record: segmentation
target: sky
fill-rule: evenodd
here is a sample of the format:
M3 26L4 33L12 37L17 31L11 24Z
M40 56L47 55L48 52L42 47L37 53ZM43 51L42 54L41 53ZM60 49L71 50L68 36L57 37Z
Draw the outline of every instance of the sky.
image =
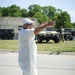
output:
M14 4L20 7L21 9L24 8L28 9L28 8L30 5L37 4L41 6L52 6L56 8L57 10L58 8L64 11L66 11L70 14L71 20L71 22L75 22L75 0L0 0L0 7L5 7L10 6Z

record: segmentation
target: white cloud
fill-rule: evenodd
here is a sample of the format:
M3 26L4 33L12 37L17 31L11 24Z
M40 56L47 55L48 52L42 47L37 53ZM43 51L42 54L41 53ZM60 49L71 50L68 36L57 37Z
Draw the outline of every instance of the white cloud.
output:
M75 22L75 11L68 11L68 13L69 13L71 18L71 22Z

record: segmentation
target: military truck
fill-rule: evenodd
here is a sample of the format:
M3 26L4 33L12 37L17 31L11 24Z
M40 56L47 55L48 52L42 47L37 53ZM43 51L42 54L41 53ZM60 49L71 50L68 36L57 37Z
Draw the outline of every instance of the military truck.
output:
M55 44L56 43L59 43L60 41L60 39L59 32L55 31L54 27L51 27L47 28L42 31L37 35L36 34L36 39L38 43L42 43L43 40L46 40L46 42L49 42L49 40L53 40Z
M73 28L65 28L64 31L64 38L66 41L69 40L73 40L74 37L75 39L75 29Z
M14 35L14 29L0 29L0 39L4 40L5 39L13 39Z

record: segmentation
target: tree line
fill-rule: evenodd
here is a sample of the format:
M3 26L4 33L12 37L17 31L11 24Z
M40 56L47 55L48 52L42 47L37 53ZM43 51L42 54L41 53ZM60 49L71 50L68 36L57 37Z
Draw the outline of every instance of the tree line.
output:
M60 9L56 9L55 7L51 6L41 6L37 4L32 4L34 5L31 5L27 8L29 9L24 8L22 9L18 6L17 5L13 5L6 7L0 7L0 17L26 17L37 18L39 23L51 21L49 20L55 20L56 22L55 28L59 30L62 25L64 28L75 28L75 22L73 23L71 23L71 19L70 14L66 11L64 11Z

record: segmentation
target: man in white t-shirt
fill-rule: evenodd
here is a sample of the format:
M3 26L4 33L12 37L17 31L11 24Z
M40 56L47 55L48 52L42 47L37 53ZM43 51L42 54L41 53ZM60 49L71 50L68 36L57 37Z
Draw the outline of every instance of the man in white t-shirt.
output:
M19 43L19 53L18 57L19 63L20 68L22 69L23 75L37 75L37 66L36 62L37 64L36 60L37 52L37 47L34 39L36 34L37 34L44 29L50 26L53 26L55 23L55 21L52 21L47 23L43 23L37 27L35 29L32 24L35 22L27 18L25 19L24 19L23 23L23 27L20 31L18 39Z

